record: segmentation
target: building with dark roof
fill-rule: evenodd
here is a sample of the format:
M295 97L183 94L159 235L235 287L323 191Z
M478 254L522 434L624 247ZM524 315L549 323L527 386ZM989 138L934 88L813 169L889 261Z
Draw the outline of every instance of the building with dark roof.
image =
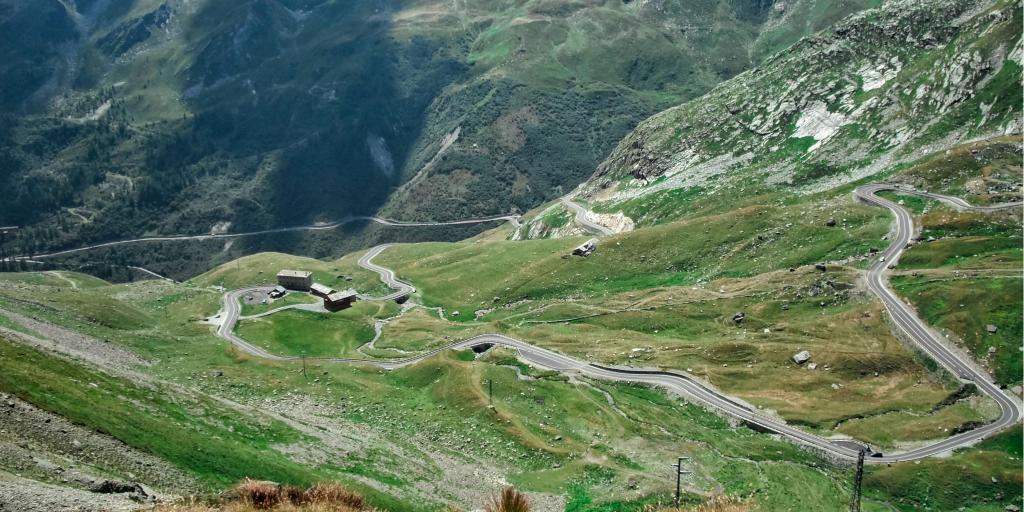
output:
M357 299L357 293L352 290L346 290L329 294L324 299L324 304L325 308L331 311L334 311L351 307Z

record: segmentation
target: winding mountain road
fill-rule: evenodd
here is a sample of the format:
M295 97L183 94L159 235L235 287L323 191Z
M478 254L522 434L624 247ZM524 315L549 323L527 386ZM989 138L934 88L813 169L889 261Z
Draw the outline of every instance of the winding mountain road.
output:
M1022 203L1018 202L987 206L975 206L959 198L921 191L913 190L882 183L860 186L853 192L857 199L871 205L888 209L896 216L894 235L890 244L867 270L868 288L883 302L893 321L917 346L961 380L975 384L981 392L993 399L1000 406L1000 417L994 422L954 436L935 444L907 453L911 455L921 451L925 455L931 455L980 439L1021 421L1021 401L995 385L987 374L948 345L948 341L925 324L907 304L900 300L889 286L886 275L890 266L894 266L910 242L914 231L913 221L910 212L894 202L878 196L878 192L887 190L924 197L944 202L964 211L991 212L1003 209L1020 207Z
M238 233L211 234L197 235L174 235L136 238L112 241L48 253L19 256L9 258L16 260L36 260L68 255L102 248L148 242L167 241L200 241L222 239L229 239L277 233L332 230L349 223L361 221L368 221L387 226L398 227L425 227L475 224L499 221L506 221L518 225L521 216L517 215L497 216L453 221L433 222L409 222L399 221L373 216L352 216L333 223L308 225L278 228Z
M703 404L758 428L785 436L794 441L842 459L854 460L859 452L850 441L829 439L807 432L766 416L680 372L603 366L583 361L500 334L484 334L449 344L409 358L383 360L348 358L308 358L328 362L369 365L385 369L394 369L412 365L450 349L462 350L483 344L501 345L516 350L523 360L541 367L605 380L651 384L663 387L696 403ZM886 463L917 460L967 445L1019 422L1021 418L1021 402L992 383L989 377L951 350L889 289L886 278L887 263L877 260L867 271L869 287L883 302L895 322L914 343L961 379L972 382L999 405L1002 415L994 422L906 452L886 455L876 454L866 460L870 463ZM907 245L913 232L912 217L904 208L875 194L881 190L893 190L925 196L952 204L958 208L979 211L989 211L1020 206L1019 203L982 207L975 207L958 198L901 189L885 184L872 184L855 189L855 197L864 202L890 210L896 218L893 240L883 255L890 264L896 261ZM250 355L277 361L291 361L299 357L273 354L244 340L233 332L240 313L239 298L255 288L228 291L224 296L223 319L216 333ZM397 279L393 271L372 263L373 259L389 246L371 248L359 261L360 266L379 274L383 282L397 290L394 294L378 298L382 300L409 294L416 290L412 286Z
M382 244L374 247L367 251L358 261L358 266L374 272L380 275L381 280L396 291L390 294L384 296L378 297L369 296L360 294L359 298L363 300L393 300L410 295L416 291L413 286L402 281L398 280L393 270L372 263L372 259L388 248L391 244Z
M565 196L559 199L564 206L575 214L575 222L585 230L599 236L607 236L614 235L615 231L608 227L594 222L587 219L588 210L571 200L570 196Z

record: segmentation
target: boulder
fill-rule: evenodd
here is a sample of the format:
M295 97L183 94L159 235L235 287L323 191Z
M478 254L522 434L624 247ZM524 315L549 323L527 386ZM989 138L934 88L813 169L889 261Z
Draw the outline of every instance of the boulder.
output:
M597 248L597 239L591 239L583 244L575 248L572 252L573 255L586 257L593 253Z
M986 327L987 332L991 334L997 333L998 331L998 327L992 324L988 324Z
M818 263L814 265L814 266L816 270L823 272L827 271L827 267L822 263Z
M137 494L143 496L147 495L140 484L132 482L125 482L113 480L104 480L96 482L89 486L89 491L96 493L110 494L127 493Z
M837 223L835 219L830 219L826 222L826 226L830 227L834 227Z
M792 360L797 364L802 364L810 360L811 356L810 352L805 350L793 355Z
M732 318L735 323L740 324L745 318L745 313L743 312L736 312Z

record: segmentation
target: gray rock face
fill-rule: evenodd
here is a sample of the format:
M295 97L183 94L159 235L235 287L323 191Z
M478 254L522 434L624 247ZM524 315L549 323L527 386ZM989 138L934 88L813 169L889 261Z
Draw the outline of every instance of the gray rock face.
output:
M772 185L785 185L805 193L824 191L870 176L898 162L911 161L941 146L991 134L1020 134L1019 103L997 76L1017 67L1022 60L1019 31L1006 28L1014 16L990 15L967 0L891 0L875 10L848 17L828 31L806 37L753 71L729 79L698 99L678 106L646 119L609 155L585 190L595 190L599 183L614 183L601 193L609 204L675 189L708 188L705 197L730 189L726 184L742 187L753 179ZM842 218L826 219L828 227L842 227Z

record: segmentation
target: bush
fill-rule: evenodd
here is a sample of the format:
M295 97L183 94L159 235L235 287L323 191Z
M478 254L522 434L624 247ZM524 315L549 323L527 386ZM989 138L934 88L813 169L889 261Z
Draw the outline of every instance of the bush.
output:
M269 482L253 480L246 478L236 486L234 492L238 501L245 503L259 509L269 509L282 503L282 486Z
M366 505L365 500L361 495L355 493L335 482L320 482L310 488L305 492L304 499L305 503L314 504L332 504L345 506L356 510L360 510L364 509Z
M320 482L307 489L292 485L282 485L272 482L255 480L247 478L237 484L228 498L209 504L201 504L194 501L159 507L155 510L163 512L246 512L262 510L270 510L280 512L356 512L368 510L364 497L335 482Z
M530 507L526 495L517 491L512 487L505 487L499 494L492 496L484 508L485 512L530 512Z
M749 504L738 498L734 497L717 495L710 498L709 500L694 508L681 509L671 508L658 509L657 512L683 512L687 511L692 512L752 512L756 509ZM654 507L647 507L644 512L655 512Z

